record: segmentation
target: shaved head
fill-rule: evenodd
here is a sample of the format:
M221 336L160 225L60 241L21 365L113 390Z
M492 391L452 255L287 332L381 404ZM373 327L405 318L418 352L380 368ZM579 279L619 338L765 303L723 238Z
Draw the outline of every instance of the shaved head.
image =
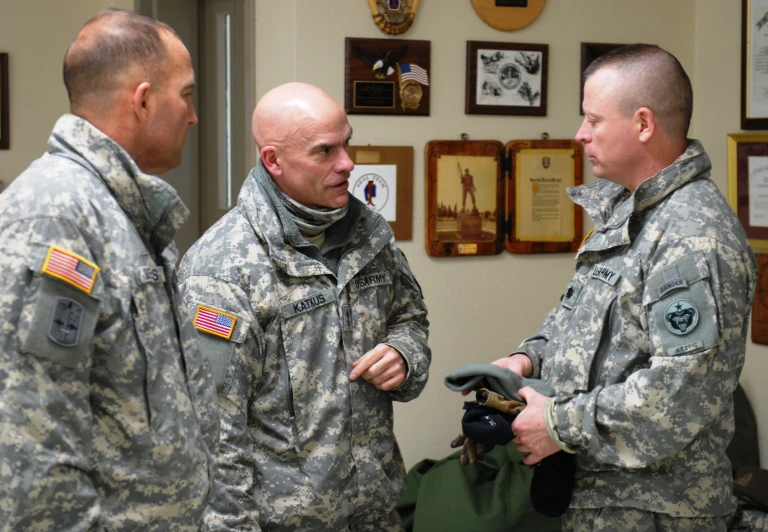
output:
M258 147L269 145L281 146L296 139L299 133L314 122L321 121L332 115L345 114L341 106L329 95L321 89L309 84L297 82L290 82L279 86L266 93L259 101L254 111L252 121L252 133Z
M136 80L147 81L156 86L161 86L165 78L165 68L170 60L167 44L168 38L178 38L169 26L134 12L114 9L107 9L100 12L86 22L74 38L65 56L63 74L72 109L108 105L114 92Z
M346 204L349 175L354 166L347 152L352 131L343 107L320 88L304 83L292 82L277 87L271 90L260 99L253 113L252 132L260 153L262 162L277 187L290 197L308 207L338 208Z
M672 55L655 45L635 44L616 49L598 58L584 72L584 83L590 76L603 69L614 69L620 74L620 84L615 94L618 111L627 117L631 116L638 108L647 107L652 111L659 125L673 139L682 141L686 138L692 114L693 96L690 80L678 60Z

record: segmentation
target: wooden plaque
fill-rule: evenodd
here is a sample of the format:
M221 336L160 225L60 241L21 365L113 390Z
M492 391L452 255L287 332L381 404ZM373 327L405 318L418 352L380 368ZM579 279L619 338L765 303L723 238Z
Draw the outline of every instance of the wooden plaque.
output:
M768 254L756 254L758 265L758 276L752 312L752 342L762 344L768 344Z
M350 179L350 193L384 216L392 228L398 241L412 240L413 214L413 146L350 146L348 152L356 166L356 177ZM394 187L380 176L380 167L396 167L396 183ZM395 212L394 219L389 214Z
M345 108L348 114L374 114L428 116L430 112L430 41L352 38L348 37L345 40Z
M425 245L428 254L434 256L492 255L500 253L503 248L503 189L504 185L502 169L503 159L503 145L498 141L432 141L427 144L425 166L427 170L426 193L426 209L427 216Z

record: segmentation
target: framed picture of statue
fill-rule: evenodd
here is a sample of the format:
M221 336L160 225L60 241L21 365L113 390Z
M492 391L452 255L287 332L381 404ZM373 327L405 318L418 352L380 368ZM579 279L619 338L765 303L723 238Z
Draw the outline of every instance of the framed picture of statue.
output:
M426 245L428 254L436 256L475 255L491 255L501 253L503 246L501 220L503 181L501 171L501 144L496 141L435 141L427 144L426 153L427 180L426 187L426 211L428 217L426 227Z
M493 255L505 250L518 254L572 252L577 250L582 238L582 209L571 201L566 188L583 184L583 150L581 144L572 140L548 140L512 140L505 145L498 141L430 141L426 147L426 225L426 251L431 256Z
M468 41L466 51L467 57L465 103L465 114L491 114L537 116L547 116L548 45L542 44L477 41Z

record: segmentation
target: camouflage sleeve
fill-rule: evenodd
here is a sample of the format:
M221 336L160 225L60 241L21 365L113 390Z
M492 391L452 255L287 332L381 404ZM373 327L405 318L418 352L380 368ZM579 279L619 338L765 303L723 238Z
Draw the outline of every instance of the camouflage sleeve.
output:
M0 229L0 302L0 427L0 523L5 531L52 530L100 531L101 499L89 475L94 467L88 462L91 446L92 414L89 398L89 378L92 365L94 332L104 286L99 275L90 293L44 273L44 260L52 245L92 262L93 257L84 237L70 221L61 219L45 218L15 222ZM55 327L55 315L64 318L70 328Z
M388 319L388 336L381 342L396 348L407 362L408 368L407 378L398 388L387 392L392 400L406 402L415 399L426 386L431 358L431 351L427 343L429 323L427 317L427 310L420 287L412 273L405 257L392 240L390 244L397 270L393 276L394 292L393 302Z
M551 333L551 329L555 323L554 316L557 309L552 309L547 315L542 325L535 334L525 339L511 354L519 353L527 355L532 363L532 370L530 378L541 378L541 369L543 358Z
M746 320L750 310L755 279L754 263L748 253L701 239L692 239L661 251L648 274L643 294L643 308L640 319L650 338L650 367L632 373L624 382L596 388L589 393L555 399L554 413L557 433L563 443L577 450L586 451L601 463L627 468L646 467L683 449L716 420L727 413L743 362ZM671 281L683 286L664 298L658 296Z
M253 443L249 435L248 406L255 384L259 377L259 346L251 331L252 316L247 296L237 285L209 276L187 274L186 256L180 270L180 289L185 304L195 319L200 350L210 363L216 383L221 431L217 459L217 471L214 491L204 515L205 530L220 532L241 531L260 531L259 515L252 492L254 484L254 454ZM234 318L230 332L217 330L222 336L206 332L197 317L201 309Z

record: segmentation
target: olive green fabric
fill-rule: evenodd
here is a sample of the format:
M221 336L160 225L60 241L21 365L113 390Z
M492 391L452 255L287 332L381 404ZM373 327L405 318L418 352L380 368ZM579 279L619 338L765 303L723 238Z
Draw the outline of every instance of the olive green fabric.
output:
M406 532L430 532L439 531L462 532L508 532L512 530L517 532L532 531L538 532L561 531L560 519L547 518L536 513L530 503L530 486L533 469L522 462L522 456L513 445L496 447L480 459L474 467L462 467L459 462L460 452L453 453L441 461L423 460L413 467L407 475L405 492L397 507Z

